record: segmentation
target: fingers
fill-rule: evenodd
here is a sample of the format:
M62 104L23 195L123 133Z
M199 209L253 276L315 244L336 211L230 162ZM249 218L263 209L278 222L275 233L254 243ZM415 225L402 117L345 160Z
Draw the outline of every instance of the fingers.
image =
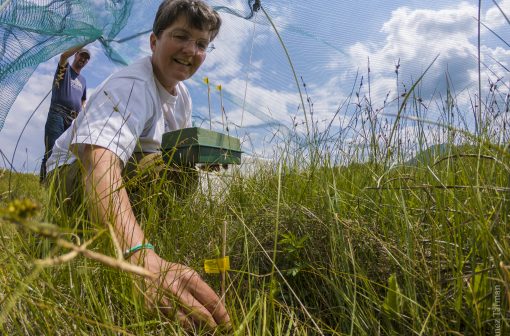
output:
M179 307L179 303L175 301L174 297L169 297L162 294L161 291L152 284L143 294L145 298L145 302L148 308L152 310L158 310L166 317L173 320L177 320L181 326L187 330L194 330L196 323Z
M189 312L194 321L205 321L209 327L215 327L218 325L228 325L230 321L228 314L220 299L213 289L206 284L197 272L181 265L180 273L177 278L172 279L171 274L167 274L167 288L172 292Z
M176 303L166 298L162 300L160 304L157 308L167 317L172 319L176 319L182 327L188 330L192 330L195 326L194 321L188 317L188 315L178 308Z
M192 295L188 292L184 292L179 296L179 300L182 305L181 310L188 313L187 317L193 320L197 326L205 325L209 328L213 329L218 326L210 311Z
M186 314L180 310L179 309L176 313L176 316L181 326L182 326L186 329L190 330L194 328L194 324L193 324L192 320L190 320Z
M230 318L226 309L218 295L210 288L207 284L203 283L204 287L200 290L197 289L194 294L197 298L204 306L213 317L215 321L218 325L230 325Z
M213 289L206 284L198 274L194 271L191 272L194 272L190 274L190 278L188 281L188 285L187 289L190 293L192 297L196 299L207 311L213 318L216 324L221 325L228 325L230 322L230 318L226 309L222 303L219 297Z
M164 315L170 318L176 318L183 327L189 330L195 328L202 328L213 329L217 327L217 325L209 311L202 305L189 293L182 293L179 297L179 303L173 295L171 296L160 297L156 306ZM192 304L185 304L184 302Z
M220 299L213 289L205 283L197 272L188 267L178 264L168 263L160 259L159 264L151 265L159 268L159 280L147 279L151 284L150 288L146 293L160 310L170 317L175 316L184 324L188 325L191 323L197 326L206 326L213 329L219 325L230 326L230 318L225 308Z

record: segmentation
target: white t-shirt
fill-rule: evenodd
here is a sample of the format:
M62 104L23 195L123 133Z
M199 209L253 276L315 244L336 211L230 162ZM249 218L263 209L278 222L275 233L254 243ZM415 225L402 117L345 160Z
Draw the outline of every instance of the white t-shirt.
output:
M50 171L61 165L74 162L76 158L70 149L73 145L78 153L83 150L82 144L96 145L113 151L125 165L134 152L156 152L160 151L162 136L164 132L191 127L191 115L192 105L189 93L185 85L180 81L176 88L177 95L173 96L161 86L154 76L150 57L145 57L112 75L99 85L89 100L86 107L73 122L71 126L56 141L50 157L47 162L47 170Z

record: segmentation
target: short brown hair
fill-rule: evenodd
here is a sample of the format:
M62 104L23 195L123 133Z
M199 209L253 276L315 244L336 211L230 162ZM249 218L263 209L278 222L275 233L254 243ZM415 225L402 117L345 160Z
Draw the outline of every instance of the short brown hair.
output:
M160 36L161 32L174 23L180 16L184 16L192 28L209 31L211 34L211 42L217 35L221 25L221 19L218 13L202 0L164 0L159 6L153 25L153 33L158 37Z

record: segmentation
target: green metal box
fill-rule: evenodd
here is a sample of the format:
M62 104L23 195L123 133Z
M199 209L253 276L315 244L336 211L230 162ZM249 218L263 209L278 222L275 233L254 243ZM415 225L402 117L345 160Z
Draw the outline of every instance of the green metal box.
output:
M211 164L240 164L241 160L241 153L240 140L234 137L210 130L196 127L192 127L165 133L162 140L162 150L166 160L178 165Z

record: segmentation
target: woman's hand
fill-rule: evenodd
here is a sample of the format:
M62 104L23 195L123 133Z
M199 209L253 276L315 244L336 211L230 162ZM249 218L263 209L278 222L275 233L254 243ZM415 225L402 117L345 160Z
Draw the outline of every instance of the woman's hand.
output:
M205 283L197 272L186 266L180 264L167 262L151 250L142 250L131 257L131 261L137 263L142 263L140 259L143 259L143 266L155 275L153 277L146 280L148 286L145 295L151 305L157 308L169 317L176 316L180 322L184 327L191 328L205 325L210 328L215 328L219 326L230 328L230 318L225 308L217 294Z

